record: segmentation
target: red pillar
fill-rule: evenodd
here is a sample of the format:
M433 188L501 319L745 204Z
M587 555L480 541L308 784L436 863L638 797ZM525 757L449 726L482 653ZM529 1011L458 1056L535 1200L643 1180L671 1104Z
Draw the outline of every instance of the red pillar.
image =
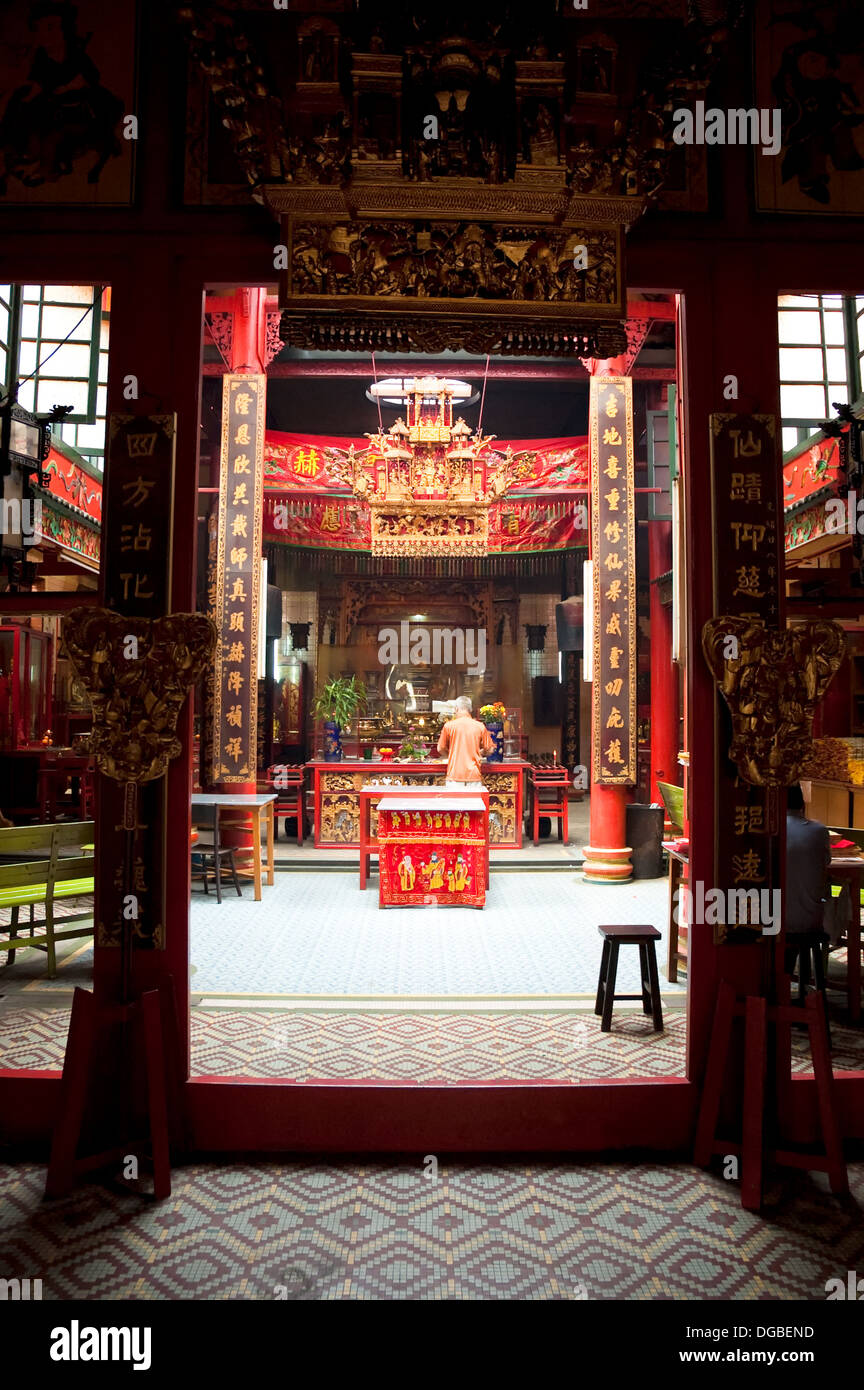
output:
M587 881L599 883L615 883L626 882L632 877L631 848L626 842L626 809L629 799L628 788L624 787L591 784L589 822L590 844L583 846L583 876ZM612 359L585 359L590 375L623 375L628 372L626 354ZM592 718L592 754L588 764L592 766L594 741L601 734L594 726Z
M672 522L656 521L649 524L650 634L650 660L651 762L650 791L652 800L661 801L657 781L678 784L678 685L677 672L672 659L672 608L661 602L657 579L672 569Z

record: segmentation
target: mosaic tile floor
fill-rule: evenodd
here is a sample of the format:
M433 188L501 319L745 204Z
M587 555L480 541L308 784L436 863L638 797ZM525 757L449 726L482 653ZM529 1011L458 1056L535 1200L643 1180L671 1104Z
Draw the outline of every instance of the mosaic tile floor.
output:
M478 995L555 996L569 998L596 992L602 945L596 926L602 922L649 922L665 933L668 882L663 878L616 886L586 884L578 873L493 873L486 909L379 910L377 884L360 893L356 874L279 873L258 904L247 889L242 899L226 895L219 906L212 894L194 893L191 920L192 988L199 995L469 996ZM624 947L619 964L619 991L626 994L639 988L638 951ZM662 979L663 992L685 992L684 983L670 985ZM658 964L665 964L665 944L658 942Z
M194 1008L191 1014L193 1075L286 1078L300 1082L321 1080L378 1081L434 1085L490 1081L546 1081L569 1084L593 1080L685 1075L686 1020L682 1009L665 1009L663 1034L655 1034L641 1011L616 1010L611 1033L601 1034L594 1012L490 1013L352 1013ZM69 1018L68 1008L35 1007L21 999L0 1002L0 1068L59 1069L62 1063ZM864 1033L832 1024L835 1071L864 1070ZM806 1034L793 1034L793 1071L801 1074L812 1070Z
M31 1164L0 1168L0 1277L42 1278L44 1299L271 1300L277 1295L297 1300L823 1300L827 1280L864 1267L864 1164L850 1166L851 1197L832 1198L821 1176L791 1173L769 1188L763 1215L742 1211L737 1185L689 1166L647 1163L469 1162L441 1158L434 1178L424 1162L248 1162L188 1165L175 1169L172 1198L162 1203L144 1202L117 1187L81 1186L66 1200L43 1203L44 1169Z

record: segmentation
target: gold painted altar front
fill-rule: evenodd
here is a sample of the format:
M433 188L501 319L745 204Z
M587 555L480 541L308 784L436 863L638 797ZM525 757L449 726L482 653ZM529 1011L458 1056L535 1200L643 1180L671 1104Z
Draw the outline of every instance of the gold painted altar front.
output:
M307 764L313 775L315 819L315 847L360 848L360 789L374 783L380 784L382 797L388 792L397 793L400 785L415 787L424 785L443 787L446 781L446 762L442 760L406 763L384 763L356 760L337 763L316 761ZM489 792L489 829L491 846L502 848L522 848L523 774L528 764L519 760L498 763L483 762L482 780ZM371 810L371 830L374 837L377 827L377 812L374 804Z

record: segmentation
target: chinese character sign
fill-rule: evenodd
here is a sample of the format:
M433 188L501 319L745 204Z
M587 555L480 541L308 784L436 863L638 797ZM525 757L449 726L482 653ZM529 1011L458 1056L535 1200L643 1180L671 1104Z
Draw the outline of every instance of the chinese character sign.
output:
M134 416L114 413L109 417L106 516L110 513L111 523L103 528L105 559L105 606L133 617L161 617L170 610L171 530L176 423L175 415Z
M170 612L176 418L174 414L140 415L110 414L102 536L104 551L105 607L127 619L161 619ZM162 778L141 785L137 800L137 826L130 851L124 826L126 789L122 783L100 775L100 860L108 868L100 871L97 899L96 943L100 947L119 948L125 927L131 922L134 949L161 950L165 945L165 872L166 780ZM131 673L145 670L145 644L139 648L140 631L130 625L129 640L122 643L122 660ZM134 896L134 916L130 917L129 892ZM108 659L106 647L98 652L102 660Z
M778 624L779 533L777 524L780 469L774 416L718 413L710 417L714 552L714 612L731 618L759 620L771 628ZM721 748L716 781L716 886L741 893L736 920L715 926L715 943L744 944L760 939L762 928L750 907L755 898L742 895L777 887L777 865L773 838L778 832L779 810L777 795L769 789L744 782L727 756L733 732L727 708L720 704L716 729ZM726 660L738 660L738 623L721 649Z
M636 610L634 483L632 404L632 380L624 377L592 377L590 387L591 529L594 582L593 693L593 778L597 784L630 785L636 783Z
M259 590L260 583L266 376L225 375L223 401L216 578L216 622L219 640L214 680L213 753L213 780L226 783L255 781L257 754L257 697Z

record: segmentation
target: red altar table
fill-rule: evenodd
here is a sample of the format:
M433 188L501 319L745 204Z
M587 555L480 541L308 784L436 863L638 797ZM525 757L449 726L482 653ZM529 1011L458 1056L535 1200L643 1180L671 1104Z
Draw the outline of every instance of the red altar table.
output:
M371 853L378 850L378 840L372 829L372 809L386 796L434 799L472 796L481 798L484 807L485 851L485 879L487 890L489 886L489 793L486 788L471 793L455 792L442 787L427 787L407 785L394 788L366 786L361 788L358 794L360 810L360 889L365 890L371 866Z
M487 854L486 845L486 813L483 800L479 795L463 794L428 798L385 796L378 802L379 906L467 906L482 908L485 902Z

